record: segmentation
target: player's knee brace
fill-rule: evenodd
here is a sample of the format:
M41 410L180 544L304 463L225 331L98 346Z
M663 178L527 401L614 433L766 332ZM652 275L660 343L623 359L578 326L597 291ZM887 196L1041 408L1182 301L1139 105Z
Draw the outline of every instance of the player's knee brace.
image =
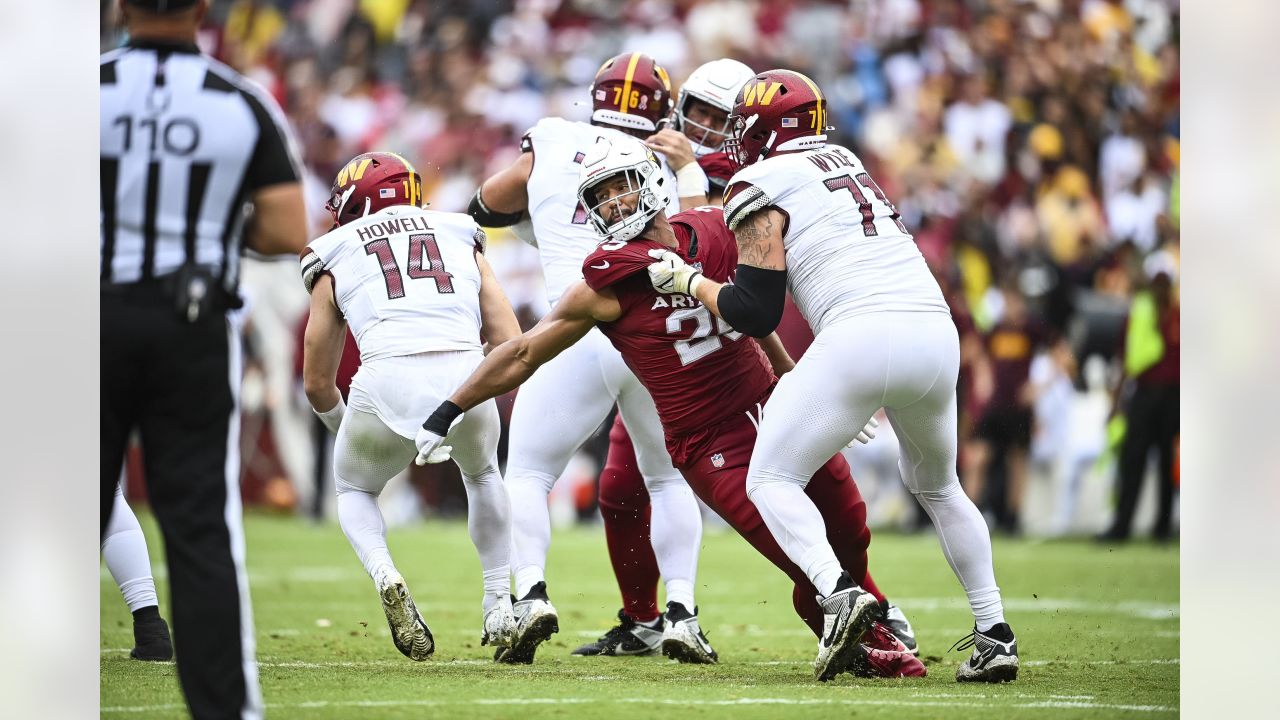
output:
M917 497L918 501L924 504L940 503L945 502L957 496L966 496L960 484L957 480L953 480L941 488L924 490L920 489L914 489L910 492Z
M509 488L520 486L533 487L538 488L549 495L557 479L557 476L544 472L523 468L509 468L505 480Z
M749 471L745 484L747 496L750 499L755 491L764 486L772 484L790 484L797 485L803 488L807 485L809 478L799 478L775 468L754 468Z
M380 489L376 491L364 488L349 482L340 477L335 477L334 480L336 495L340 496L347 493L356 492L376 496L380 494Z

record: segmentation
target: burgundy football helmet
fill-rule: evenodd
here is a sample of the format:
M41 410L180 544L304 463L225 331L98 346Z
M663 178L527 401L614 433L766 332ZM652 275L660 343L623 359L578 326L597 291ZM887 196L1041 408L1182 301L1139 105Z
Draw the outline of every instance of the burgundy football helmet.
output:
M826 144L826 99L814 82L803 74L789 70L777 69L760 73L744 85L737 97L729 120L730 135L725 142L725 151L738 170L774 154L820 148Z
M359 155L343 166L335 179L326 208L332 216L337 227L390 206L399 205L420 206L422 198L422 178L408 161L396 154L387 152L373 152Z
M591 119L593 123L611 126L634 135L644 137L656 131L658 121L670 114L673 103L669 75L653 58L643 53L634 52L622 54L606 60L597 73L590 89L593 109Z

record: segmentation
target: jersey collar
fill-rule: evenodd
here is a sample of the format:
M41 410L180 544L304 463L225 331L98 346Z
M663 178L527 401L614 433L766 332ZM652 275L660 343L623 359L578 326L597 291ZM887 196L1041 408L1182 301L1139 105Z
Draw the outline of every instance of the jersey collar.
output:
M154 38L134 38L129 40L127 47L132 49L151 50L160 52L196 54L200 53L198 46L194 43L177 40L170 40Z

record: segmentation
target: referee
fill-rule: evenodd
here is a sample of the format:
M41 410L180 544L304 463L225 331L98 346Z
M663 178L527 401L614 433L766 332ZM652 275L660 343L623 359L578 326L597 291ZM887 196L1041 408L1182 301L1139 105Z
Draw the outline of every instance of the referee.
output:
M149 495L163 535L169 574L178 677L194 718L262 717L241 519L238 401L241 368L238 325L228 312L241 306L237 291L240 255L243 246L264 254L298 253L306 243L306 223L296 150L279 107L261 88L198 51L194 37L207 9L207 0L119 0L130 40L127 46L102 55L100 97L101 155L101 523L105 529L130 432L140 432Z

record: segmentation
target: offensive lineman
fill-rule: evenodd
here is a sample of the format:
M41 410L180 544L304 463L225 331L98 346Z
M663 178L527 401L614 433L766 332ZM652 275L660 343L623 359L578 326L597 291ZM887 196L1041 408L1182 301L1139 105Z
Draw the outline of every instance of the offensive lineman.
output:
M425 660L434 652L434 641L387 549L385 524L376 499L389 480L406 468L415 454L413 441L421 406L443 398L482 360L481 337L495 345L520 333L514 314L483 254L485 234L467 215L420 209L422 177L399 155L377 152L357 156L338 173L328 206L336 227L310 244L301 259L303 282L312 297L304 344L304 386L313 408L336 438L333 457L339 523L378 590L396 648L415 661ZM468 526L482 565L484 583L482 644L509 646L515 629L509 592L509 501L498 470L496 450L501 428L495 403L474 406L450 433L468 499ZM348 410L334 382L349 322L361 352L361 367L352 380Z
M532 663L537 646L559 630L558 616L547 595L545 567L551 532L546 498L573 453L608 416L615 402L635 444L637 464L654 509L651 545L667 589L668 611L648 629L654 643L663 643L675 657L692 662L715 662L716 656L698 630L694 592L698 548L701 543L701 516L694 494L669 460L653 400L601 333L595 332L557 358L520 389L511 415L506 485L516 511L512 520L517 636L510 649L497 652L499 662ZM521 155L511 166L483 182L467 211L483 227L504 227L520 222L527 211L542 264L549 301L554 308L568 288L582 278L582 261L599 243L576 193L580 164L598 139L652 136L672 105L668 73L646 54L628 52L605 61L591 86L593 110L591 124L546 117L522 138ZM677 186L681 206L705 204L706 179L686 146L677 171L661 173L663 187Z
M793 371L783 377L761 425L747 480L748 493L775 538L824 596L823 607L836 638L821 642L818 661L840 664L879 612L867 593L842 576L839 560L826 539L827 528L819 508L804 489L814 471L883 405L900 441L900 469L905 483L932 519L946 558L964 587L975 618L975 629L959 649L975 648L957 672L957 681L1012 682L1018 671L1017 641L1005 619L993 568L990 538L984 519L960 487L956 473L956 385L959 357L957 334L943 296L894 207L851 150L826 143L825 99L809 77L785 69L758 74L736 99L727 151L739 168L725 192L725 221L738 240L739 264L733 285L712 281L671 252L650 268L655 288L692 294L732 327L755 337L771 334L780 317L788 284L798 307L817 338Z
M663 295L653 291L646 273L653 252L677 250L715 276L728 278L735 252L719 210L709 207L681 213L668 222L663 210L666 201L656 158L640 144L626 138L598 143L584 160L580 195L593 225L607 240L583 262L584 279L570 287L559 304L532 330L494 350L469 379L431 415L418 434L419 463L439 461L450 449L442 444L451 424L468 407L508 391L534 375L536 369L599 327L653 393L673 460L699 496L761 552L797 582L793 597L797 612L817 635L822 629L823 615L802 569L787 560L744 494L745 471L758 421L776 379L770 365L785 373L792 363L775 334L757 343L712 318L707 309L683 295ZM867 571L865 509L843 458L836 453L817 473L810 489L833 519L831 541L841 549L841 562L862 582L872 588ZM878 624L868 642L839 669L870 676L924 675L924 667L885 626ZM823 681L835 676L819 672Z

